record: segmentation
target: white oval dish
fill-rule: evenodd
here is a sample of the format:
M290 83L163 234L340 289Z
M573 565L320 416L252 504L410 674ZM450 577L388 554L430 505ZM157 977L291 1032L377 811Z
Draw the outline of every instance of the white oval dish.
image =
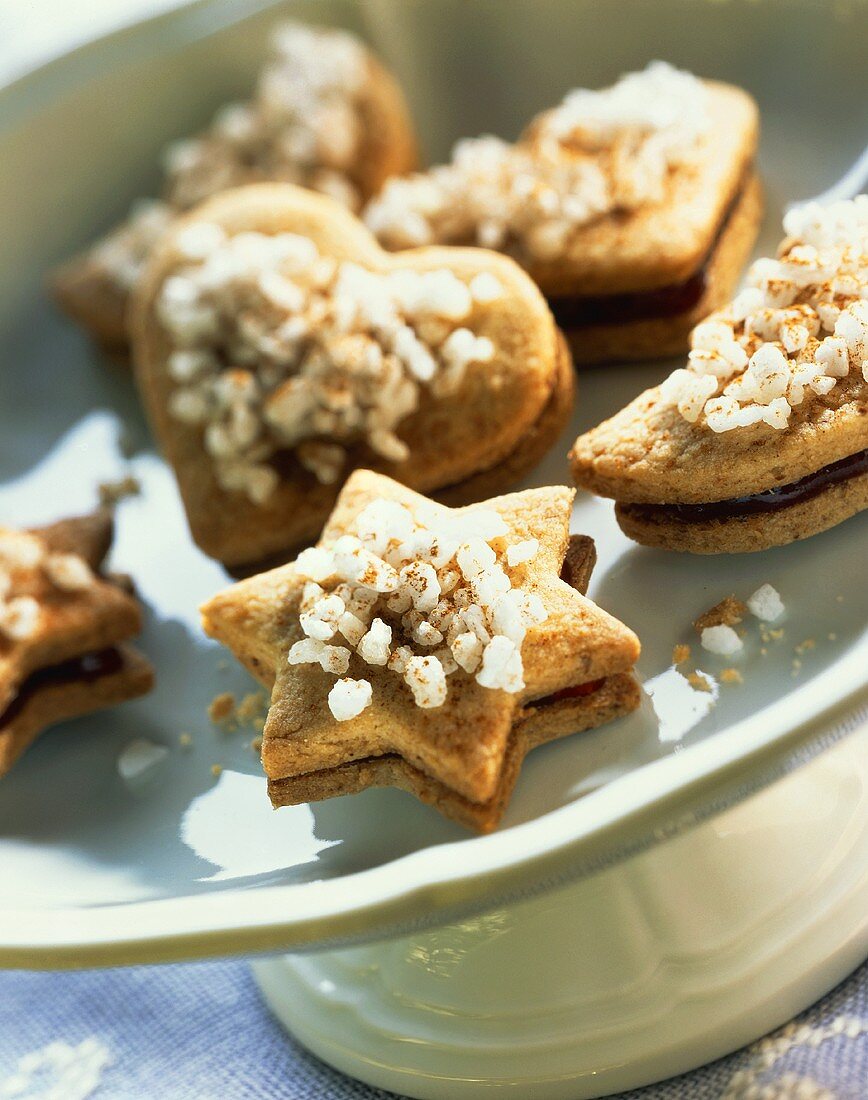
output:
M868 515L800 545L738 558L697 559L639 549L619 534L609 503L580 497L573 528L594 535L601 558L590 594L639 633L645 647L638 671L654 693L631 719L539 750L529 757L505 823L496 835L474 839L398 792L382 791L272 814L248 733L224 734L211 728L204 711L217 691L251 691L251 682L198 632L196 604L226 581L221 569L191 547L171 476L153 452L128 378L104 365L46 301L40 287L46 268L121 215L131 199L153 187L158 148L206 118L211 108L244 90L262 53L267 14L236 24L259 4L220 1L187 8L120 31L56 60L0 91L0 348L0 518L11 523L41 522L93 505L95 483L129 471L141 479L144 493L121 504L113 566L132 573L150 610L142 646L155 660L160 681L154 695L46 734L0 786L0 965L44 966L107 964L349 942L442 921L586 875L709 817L812 757L862 720L868 682L868 586L854 583L868 551ZM372 3L329 7L347 26L363 24L408 86L421 130L436 155L461 134L490 128L507 134L574 83L599 83L649 59L642 34L623 40L587 4L562 4L561 35L541 25L527 65L491 98L471 95L482 61L463 87L423 66L419 51L442 49L460 65L471 45L507 59L518 48L509 8L483 26L476 8L462 21L415 6ZM680 64L746 84L759 96L766 120L762 167L770 193L763 247L774 244L782 202L824 189L856 157L863 135L844 107L859 85L858 66L799 76L806 109L794 115L788 84L790 38L770 44L761 74L735 44L721 41L712 57L706 46L722 7L758 36L780 5L690 5L699 25L654 48ZM766 580L778 587L788 608L784 637L761 656L756 624L749 625L741 686L719 686L714 707L669 669L673 645L696 640L689 625L698 614L732 591L744 598ZM585 372L575 422L533 477L533 485L567 481L565 453L572 438L663 375L661 365ZM116 773L117 754L137 736L167 745L173 752L152 774L129 786ZM804 12L789 33L801 41L828 40L818 59L851 49L845 25ZM727 663L703 653L698 666L715 675ZM814 640L794 669L794 646ZM179 735L193 733L192 751L181 751ZM571 27L586 29L566 50ZM841 119L830 134L825 118Z
M439 927L384 942L256 961L253 972L270 1008L298 1039L328 1063L377 1087L426 1100L473 1100L493 1094L523 1100L584 1100L637 1087L709 1062L780 1026L833 987L862 961L868 946L868 726L784 779L679 836L576 883ZM754 1085L768 1082L768 1063L755 1059ZM787 1051L780 1038L765 1049L772 1061Z

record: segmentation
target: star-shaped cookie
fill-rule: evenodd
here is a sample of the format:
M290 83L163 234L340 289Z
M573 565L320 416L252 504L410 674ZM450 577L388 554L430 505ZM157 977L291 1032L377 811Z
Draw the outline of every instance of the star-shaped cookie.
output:
M28 531L0 528L0 775L4 774L47 726L144 694L153 686L153 672L148 662L125 642L141 630L141 615L138 601L120 585L98 573L112 541L112 519L107 512L99 512Z
M599 725L634 709L640 696L631 671L640 650L635 634L578 591L586 582L593 551L586 539L570 543L569 524L573 492L562 486L523 491L455 510L439 505L384 476L362 470L348 479L317 546L294 562L246 580L216 595L202 608L205 631L225 644L273 692L261 755L273 805L294 804L385 785L402 787L468 827L490 832L503 815L526 753L537 744ZM334 631L326 620L342 608L367 622L343 618Z

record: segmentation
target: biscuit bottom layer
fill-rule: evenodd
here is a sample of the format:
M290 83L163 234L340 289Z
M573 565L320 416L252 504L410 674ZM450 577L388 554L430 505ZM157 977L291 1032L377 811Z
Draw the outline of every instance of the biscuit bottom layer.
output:
M0 715L0 731L20 715L28 701L41 689L72 683L85 683L90 684L120 671L124 663L123 655L119 649L111 647L37 670L23 681L16 695Z
M557 296L548 298L548 302L559 328L566 331L579 330L593 326L623 324L652 320L664 320L690 313L700 304L708 288L708 275L714 256L744 194L751 172L750 168L742 177L726 209L709 250L698 269L684 281L648 290L596 296Z
M268 792L274 807L321 800L359 792L372 787L394 786L407 791L459 823L480 832L490 832L501 820L520 772L524 756L536 746L600 726L635 710L641 701L639 687L631 673L625 671L588 684L579 685L528 703L518 713L508 737L503 764L497 786L490 798L483 802L473 802L411 765L396 753L367 757L303 775L268 780Z
M364 766L375 762L396 761L400 760L403 764L424 775L432 782L440 782L412 765L408 765L399 754L389 752L378 755L370 755L346 761L342 764L310 772L289 773L280 777L269 776L269 789L277 790L280 784L285 784L294 780L303 781L307 778L337 773L342 769ZM607 678L600 678L593 681L566 687L546 696L528 701L525 705L525 711L529 713L559 703L577 702L588 698L599 692L607 682ZM276 806L283 803L273 802Z
M730 519L778 512L816 497L825 490L868 472L868 448L826 466L792 483L752 495L702 503L669 503L665 504L619 503L620 511L627 516L642 520L668 520L679 523L700 523L712 520Z

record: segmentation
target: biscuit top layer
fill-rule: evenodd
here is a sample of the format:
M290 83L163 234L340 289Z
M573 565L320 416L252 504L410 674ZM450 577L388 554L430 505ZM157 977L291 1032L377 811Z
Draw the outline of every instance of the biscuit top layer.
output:
M345 32L287 23L273 35L274 56L260 74L252 100L222 107L202 136L174 143L165 150L165 202L141 202L129 220L93 248L90 256L121 288L134 287L148 254L174 215L227 188L261 178L293 182L330 195L356 210L362 201L353 179L364 139L363 100L366 84L371 78L369 55L360 41Z
M676 370L659 388L662 399L675 405L683 419L722 434L763 423L781 432L788 428L794 409L826 397L852 372L868 382L868 195L822 208L815 203L789 212L783 223L787 237L777 259L761 259L751 267L747 287L733 302L693 331L687 369Z
M471 243L512 253L528 266L557 259L568 250L579 229L606 217L660 203L666 193L669 174L690 163L710 126L707 87L694 76L657 61L641 72L628 74L612 87L598 91L573 90L559 107L539 117L516 146L490 136L458 142L450 164L413 177L389 181L382 192L366 209L365 221L388 248L403 248L435 242Z
M166 368L175 385L168 408L175 420L204 427L204 444L223 490L244 492L255 505L269 500L281 477L268 460L288 449L324 485L340 480L346 459L345 445L362 442L389 461L406 461L410 449L395 433L400 422L424 403L427 393L439 397L456 392L470 363L488 362L496 354L493 341L472 331L474 310L501 297L504 288L492 274L480 273L466 281L448 270L375 272L350 261L324 257L310 238L291 233L226 232L214 222L192 222L177 235L174 245L186 259L161 286L156 311L172 346Z
M379 498L362 509L351 531L330 544L303 551L295 568L306 581L300 605L300 625L306 636L291 646L289 664L318 664L338 678L327 698L331 713L338 722L354 718L373 701L370 681L346 678L352 649L370 666L384 666L405 682L417 706L424 708L440 707L447 699L447 678L452 675L473 675L480 686L515 694L525 689L521 648L527 631L549 617L540 597L517 584L525 564L539 552L538 539L507 543L508 527L497 512L478 508L461 515L427 501L416 513L396 502Z
M0 638L9 643L25 641L35 636L41 628L42 604L48 594L53 598L86 590L94 584L95 577L88 563L79 555L72 553L51 552L39 538L29 533L0 528Z

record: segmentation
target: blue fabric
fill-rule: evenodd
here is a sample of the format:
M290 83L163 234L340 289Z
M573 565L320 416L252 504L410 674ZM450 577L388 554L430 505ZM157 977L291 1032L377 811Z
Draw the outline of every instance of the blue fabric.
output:
M243 960L77 973L0 973L0 1081L13 1072L19 1057L56 1040L75 1045L93 1034L109 1048L114 1062L104 1073L95 1100L225 1100L383 1100L389 1095L339 1076L296 1045L269 1016ZM863 1100L868 1096L868 964L797 1021L773 1037L690 1075L624 1095L623 1100L744 1100L749 1098ZM817 1041L818 1029L840 1033Z

